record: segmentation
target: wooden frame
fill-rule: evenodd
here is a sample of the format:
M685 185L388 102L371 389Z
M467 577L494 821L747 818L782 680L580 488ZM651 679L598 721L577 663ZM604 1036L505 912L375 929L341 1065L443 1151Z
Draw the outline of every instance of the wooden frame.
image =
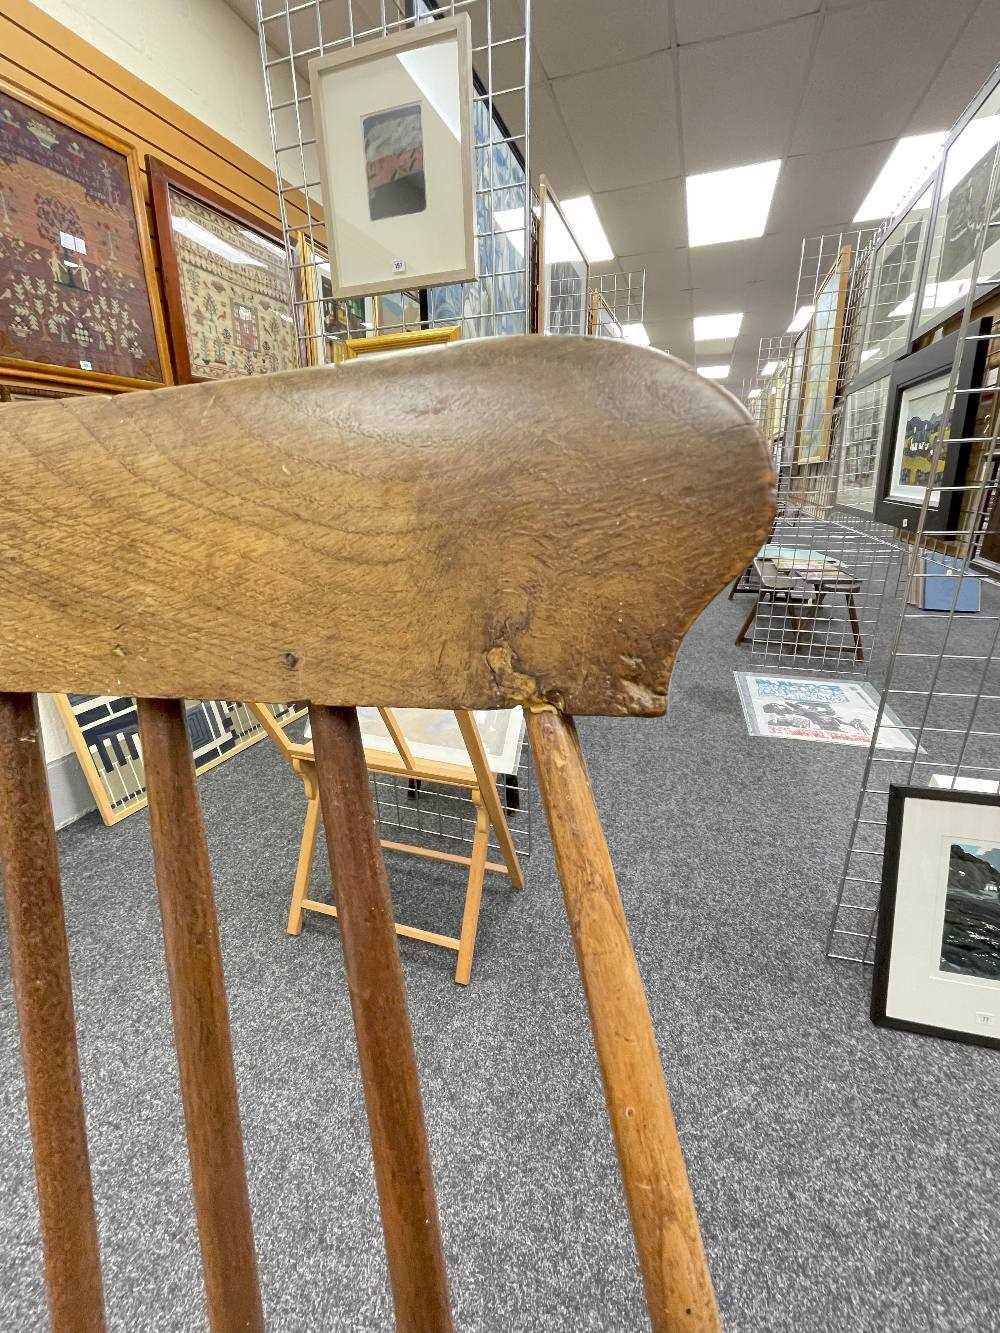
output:
M304 229L295 234L294 242L297 265L293 280L296 299L302 302L302 317L300 337L304 343L305 360L308 365L320 365L340 362L345 359L345 339L328 333L323 322L323 302L328 301L345 306L355 298L324 297L320 284L321 278L317 271L319 264L330 265L326 252L313 242ZM325 360L320 353L320 347L325 339L330 359ZM371 304L374 311L374 300Z
M908 502L890 494L901 407L904 393L934 379L948 377L952 368L959 336L956 332L896 361L891 369L876 480L874 515L877 520L900 529L915 529L923 501ZM951 438L964 438L972 434L979 402L978 394L969 391L981 382L988 346L986 338L992 327L992 316L978 319L964 346L957 380L949 431ZM968 464L969 444L945 447L942 454L943 470L937 485L944 487L958 486ZM943 490L938 505L928 507L934 530L953 531L962 500L960 492Z
M177 381L181 383L195 383L211 378L232 378L228 376L211 377L195 375L192 370L187 323L178 267L169 194L172 189L189 197L199 204L221 214L237 224L247 227L285 251L284 237L280 231L248 210L156 157L147 154L146 162L162 272L172 350ZM278 369L295 369L299 366L298 339L295 334L293 273L288 266L288 315L292 322L295 363Z
M572 332L587 335L590 316L589 285L590 266L563 212L558 198L545 176L541 174L539 178L538 199L539 212L537 252L537 331L544 335L549 333L548 326L550 312L547 294L545 249L546 243L545 215L547 202L551 204L565 229L576 245L584 270L580 297L581 309L580 327ZM567 330L556 330L555 333L567 333Z
M125 800L113 801L99 771L71 702L66 693L56 693L53 697L55 705L103 821L108 826L115 825L148 805L148 794L127 794ZM232 746L208 761L197 765L198 776L211 770L264 739L267 731L259 727L253 734L243 736ZM281 728L304 716L306 711L304 706L294 707L280 722L271 715L274 726Z
M461 13L311 58L308 71L324 211L330 241L331 280L336 297L365 296L417 287L427 287L472 281L477 278L477 249L475 236L472 105L473 73L471 23L468 14ZM338 244L343 231L337 210L334 174L330 169L321 83L328 72L363 65L428 46L450 41L453 36L457 46L458 77L461 85L459 113L462 154L462 198L466 264L442 271L396 269L384 279L352 283L343 281ZM434 219L428 215L426 225L433 227ZM351 108L346 114L356 114Z
M525 887L517 853L476 723L469 712L455 712L469 755L468 767L414 757L391 708L378 708L395 748L393 753L365 746L365 763L371 772L467 789L477 814L471 854L467 856L430 849L411 843L380 839L381 848L467 867L468 872L461 928L457 938L395 922L396 934L457 952L455 983L467 985L471 975L485 872L490 871L508 875L515 890ZM288 935L300 935L305 911L337 917L336 906L307 897L320 823L320 801L313 744L293 742L265 705L252 703L250 707L303 784L307 807L286 925ZM502 864L487 860L491 827L495 833L504 859Z
M852 252L851 246L843 246L837 260L818 287L816 297L817 310L824 295L835 279L833 315L829 330L829 347L818 345L818 336L822 331L817 326L815 312L809 327L795 440L792 455L797 465L825 462L829 456L832 434L832 414L843 361L843 334L850 280ZM820 375L816 387L820 415L815 446L807 455L802 452L803 437L812 376L819 371ZM829 363L824 365L828 351Z
M138 148L133 141L112 135L96 124L41 99L10 80L0 76L0 92L113 151L125 160L142 269L149 303L153 338L160 365L160 379L145 379L0 355L0 368L22 378L102 391L133 389L148 389L172 383L171 363L141 185Z
M876 929L875 953L870 1012L872 1022L878 1026L1000 1050L1000 1036L938 1026L889 1015L887 1011L889 994L890 970L894 937L904 814L906 801L912 799L1000 809L1000 799L993 795L955 790L909 787L890 784L881 888ZM995 1022L994 1014L987 1011L987 1023ZM994 989L994 1006L1000 997ZM988 999L991 993L984 989L982 993Z
M362 338L348 339L344 341L344 360L350 360L369 355L445 344L461 339L461 327L457 325L376 335Z

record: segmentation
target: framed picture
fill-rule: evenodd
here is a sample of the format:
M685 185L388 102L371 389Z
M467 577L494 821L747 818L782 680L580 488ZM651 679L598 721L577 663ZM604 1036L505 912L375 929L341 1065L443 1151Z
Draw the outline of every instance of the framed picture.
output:
M336 363L344 358L344 341L348 338L363 337L374 324L373 302L360 297L339 300L333 296L329 261L323 251L311 242L305 232L298 232L295 238L296 260L296 290L298 299L302 302L302 328L306 364L313 365Z
M799 464L827 461L830 449L833 407L840 371L844 321L848 294L852 252L846 245L841 250L836 263L819 287L808 334L795 460Z
M871 516L875 511L876 487L885 416L889 395L890 374L883 373L879 378L849 390L845 396L840 418L841 439L839 453L836 503L838 507Z
M544 176L539 181L540 223L539 227L538 304L538 329L543 334L583 335L587 334L589 265L562 212L558 200Z
M808 337L804 331L797 336L791 351L787 401L785 417L784 437L781 454L781 464L791 464L794 460L797 434L802 405L805 369L805 360Z
M411 289L476 279L473 169L471 24L464 12L311 59L309 77L328 235L332 238L330 257L334 296L343 297L398 291L402 281Z
M957 332L897 361L891 371L881 447L874 517L894 527L911 530L916 527L930 473L933 451L942 433L958 438L971 435L977 409L977 395L968 391L980 383L987 342L966 339L956 385L956 392L950 424L945 421L949 382L958 339ZM960 485L965 472L969 450L967 444L942 449L934 479L942 488ZM928 511L934 515L933 529L944 533L953 529L961 501L960 492L934 489L931 494ZM992 324L988 317L975 322L971 332L985 336Z
M348 340L344 343L345 351L345 359L355 359L362 356L368 356L408 350L417 350L458 340L461 335L461 326L452 326L400 332Z
M1000 1049L1000 800L994 795L890 785L870 1016L875 1024Z
M110 827L147 805L144 768L136 704L132 697L72 695L58 694L52 697L104 822ZM206 772L261 740L267 734L245 704L231 701L188 702L187 719L196 773ZM307 706L299 704L268 705L281 725L285 726L307 714Z
M394 708L391 712L415 758L468 767L469 758L454 711L437 709ZM476 710L473 715L482 739L487 761L492 773L516 776L524 731L524 715L521 709ZM361 707L357 709L362 738L366 749L394 751L393 741L377 708Z
M24 377L103 389L149 388L170 381L169 358L145 222L136 148L71 114L55 111L10 85L0 83L0 366Z
M57 399L72 396L79 396L79 391L67 388L58 388L26 381L22 382L12 381L0 383L0 403L53 399Z
M154 157L146 157L162 268L173 354L178 382L187 383L299 368L299 342L293 312L290 274L282 234L230 201Z

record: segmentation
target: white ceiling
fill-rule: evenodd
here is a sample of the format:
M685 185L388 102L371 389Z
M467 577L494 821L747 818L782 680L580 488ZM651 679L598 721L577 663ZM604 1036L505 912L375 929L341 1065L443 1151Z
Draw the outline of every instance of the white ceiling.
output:
M532 0L531 176L544 172L562 197L591 193L622 271L646 267L646 325L654 344L695 362L692 316L742 310L746 316L732 355L731 388L755 370L759 339L784 332L793 312L802 237L847 226L898 136L949 127L1000 57L1000 0ZM684 175L777 158L784 161L763 239L689 249L686 243ZM515 31L517 0L492 0L494 29L506 21ZM728 360L730 345L700 346L700 361ZM253 0L226 0L234 10L253 23Z

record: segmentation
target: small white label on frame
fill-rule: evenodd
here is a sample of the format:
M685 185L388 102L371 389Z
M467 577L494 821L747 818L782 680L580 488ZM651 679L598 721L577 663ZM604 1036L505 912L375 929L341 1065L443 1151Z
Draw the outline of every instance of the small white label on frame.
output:
M93 367L92 363L88 360L80 360L79 364L81 368L87 371L92 371Z
M976 1017L977 1021L980 1026L994 1026L994 1013L986 1011L976 1011Z
M394 273L403 273L406 269L406 264L404 260L398 258L393 260L393 269Z

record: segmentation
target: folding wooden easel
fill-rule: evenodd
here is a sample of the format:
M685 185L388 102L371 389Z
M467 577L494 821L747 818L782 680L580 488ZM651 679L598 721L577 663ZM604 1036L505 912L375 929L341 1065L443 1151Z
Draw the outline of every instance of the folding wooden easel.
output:
M364 746L367 768L372 772L459 788L468 792L477 813L470 856L425 847L411 843L381 839L381 848L468 867L461 931L457 938L395 922L396 934L457 951L455 982L465 985L469 982L474 954L485 872L492 871L508 875L515 889L524 888L523 876L512 836L475 720L468 711L458 710L455 716L470 758L469 766L415 758L392 709L378 708L395 750L375 750L369 743ZM321 814L313 744L293 742L267 706L253 702L250 707L303 784L307 807L288 916L287 934L300 934L305 910L337 917L337 906L307 897ZM504 860L503 864L487 860L491 827Z
M178 1065L210 1327L214 1333L261 1333L263 1320L210 860L185 720L185 699L306 699L310 709L315 771L332 873L397 1326L403 1333L450 1333L453 1323L419 1084L385 867L377 836L356 703L457 710L523 708L590 1020L654 1333L718 1329L718 1311L643 986L573 716L655 716L665 712L670 671L687 626L760 547L773 514L773 473L759 433L740 403L676 359L616 340L573 337L492 337L424 352L105 398L15 404L4 407L5 470L0 505L0 854L53 1331L99 1333L106 1325L57 852L34 696L39 692L128 694L137 698ZM85 543L50 522L64 511L90 519Z

